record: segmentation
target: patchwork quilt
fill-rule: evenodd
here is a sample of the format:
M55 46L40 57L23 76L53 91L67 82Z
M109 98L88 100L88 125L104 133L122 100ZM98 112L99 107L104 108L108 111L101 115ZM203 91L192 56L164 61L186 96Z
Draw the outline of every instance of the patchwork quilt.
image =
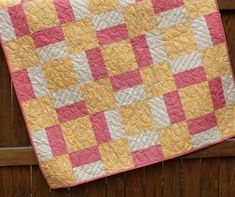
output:
M51 188L69 187L114 174L148 165L189 153L235 136L235 85L220 15L215 0L0 0L0 28L1 44L4 50L13 82L32 143L42 172Z

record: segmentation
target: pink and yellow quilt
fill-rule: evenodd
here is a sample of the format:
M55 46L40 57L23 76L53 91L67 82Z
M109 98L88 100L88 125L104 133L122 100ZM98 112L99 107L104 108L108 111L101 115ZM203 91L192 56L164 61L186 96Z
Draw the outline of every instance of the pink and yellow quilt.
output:
M226 42L220 15L215 0L0 0L0 31L1 41L17 95L33 146L42 172L51 188L69 187L114 174L152 164L189 153L235 136L235 85L228 54Z

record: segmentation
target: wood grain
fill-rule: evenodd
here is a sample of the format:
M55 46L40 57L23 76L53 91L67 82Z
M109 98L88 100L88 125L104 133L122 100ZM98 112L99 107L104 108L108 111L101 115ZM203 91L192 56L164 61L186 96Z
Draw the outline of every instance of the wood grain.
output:
M171 161L164 162L163 169L163 196L166 197L172 197L173 194L174 196L175 197L180 197L181 195L181 160L169 160Z
M135 194L135 197L140 197L144 196L145 192L145 168L141 168L141 169L132 170L126 173L126 183L125 192L125 196L133 196L131 195Z
M148 197L162 197L163 195L163 162L149 166L148 165L145 169L145 196Z
M201 160L199 159L193 159L191 160L184 160L183 162L183 166L182 185L183 185L182 192L182 196L185 197L199 197L200 195L200 187L201 169Z
M218 196L219 192L219 160L216 158L211 158L209 159L202 159L201 166L201 181L200 196L203 197L213 197Z
M122 173L120 174L116 174L118 175L111 176L107 178L107 196L110 197L124 197L125 195L125 177L126 173Z
M230 197L235 196L235 158L224 158L220 160L220 167L219 184L219 196L224 197L222 196L228 197L226 196Z

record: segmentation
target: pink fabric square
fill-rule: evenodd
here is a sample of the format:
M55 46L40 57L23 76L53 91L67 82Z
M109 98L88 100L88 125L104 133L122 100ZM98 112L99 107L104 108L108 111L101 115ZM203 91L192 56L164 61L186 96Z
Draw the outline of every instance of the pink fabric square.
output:
M96 32L98 39L98 41L100 45L109 44L123 40L128 39L128 33L127 29L126 24L122 24L120 25L119 25L104 29Z
M72 7L70 3L70 0L54 0L54 2L57 12L59 19L61 24L73 21L75 20L75 18Z
M61 27L50 27L52 28L45 29L39 32L33 33L32 36L34 40L35 44L36 47L39 48L48 45L58 42L63 41L64 39L64 35L62 30Z
M96 140L98 144L110 141L111 139L111 137L109 131L104 114L105 113L101 112L90 116L90 119L92 124L94 135L95 133Z
M154 6L155 13L157 13L173 9L184 5L184 4L183 0L152 0L153 8Z
M12 24L14 28L15 34L18 36L22 36L28 34L30 32L28 24L26 18L23 8L23 6L21 4L16 6L8 8L8 12L10 16Z
M22 102L28 100L33 99L35 98L35 94L29 77L27 70L23 70L21 71L17 71L19 72L12 73L12 79L14 82L14 86L18 97L20 102Z
M86 55L88 60L89 66L90 64L90 69L95 80L98 80L107 77L108 75L107 69L102 55L101 50L100 48L96 48L86 51Z
M212 99L213 103L215 109L218 109L224 107L226 105L225 96L224 98L224 93L222 85L222 82L220 77L214 79L209 81L209 86Z
M143 67L148 66L152 64L153 64L153 62L149 49L148 45L146 41L145 35L143 35L131 39L131 42L136 59L139 66L139 67Z
M93 147L77 151L77 152L70 153L69 155L72 165L73 168L88 164L94 162L95 162L101 159L99 151L97 147Z
M62 122L73 120L83 116L88 115L88 112L84 101L83 101L69 105L56 109L57 115L61 123Z
M213 44L215 45L218 44L225 42L225 36L221 19L220 14L219 12L215 12L206 16L205 17L209 30Z
M136 71L131 71L114 76L110 78L111 84L115 92L116 91L117 91L131 87L143 84L143 83L139 70L134 70Z
M203 67L199 67L194 69L193 69L180 73L174 75L175 80L177 88L183 88L191 85L200 83L204 81L207 81L207 78Z
M57 156L68 153L67 152L67 149L63 135L61 130L59 126L58 125L54 125L56 126L53 126L46 128L46 132L49 143L53 154L53 156Z
M174 92L167 93L163 95L164 97L164 101L166 105L169 117L172 124L183 121L185 120L185 116L181 101L180 100L179 94L178 91L172 91Z
M217 124L216 118L214 113L210 113L208 114L207 114L198 118L194 119L191 120L186 123L188 123L188 127L190 132L190 134L194 135L195 134L200 133L204 131L206 131L216 126Z
M149 147L149 148L136 151L132 153L133 159L134 159L135 167L139 167L143 165L149 164L149 163L161 161L163 159L163 155L161 146L160 145L156 145L156 146Z

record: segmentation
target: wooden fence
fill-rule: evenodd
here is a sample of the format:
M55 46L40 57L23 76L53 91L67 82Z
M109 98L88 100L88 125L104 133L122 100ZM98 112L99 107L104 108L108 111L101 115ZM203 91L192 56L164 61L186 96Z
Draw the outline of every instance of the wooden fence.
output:
M199 151L183 157L153 165L143 168L105 178L72 188L68 189L50 190L42 176L36 162L30 143L26 129L10 78L7 66L2 50L0 50L0 197L60 197L125 197L208 197L235 197L235 139L232 139L204 150ZM235 0L220 0L219 5L221 11L232 62L235 66Z

